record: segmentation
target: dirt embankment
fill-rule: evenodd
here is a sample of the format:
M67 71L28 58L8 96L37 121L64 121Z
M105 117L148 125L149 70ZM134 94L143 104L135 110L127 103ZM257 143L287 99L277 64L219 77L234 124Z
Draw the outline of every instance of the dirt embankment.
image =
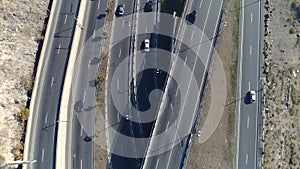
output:
M264 76L265 80L264 88L265 106L263 116L264 114L264 135L263 142L264 146L263 159L263 167L268 169L279 168L287 168L296 169L300 168L300 97L300 32L300 0L294 0L286 1L278 0L267 1L265 5L265 10L266 14L264 20L265 24L264 65Z
M49 0L0 0L0 30L1 34L0 39L0 109L0 166L7 162L22 158L23 145L24 123L28 116L28 99L30 96L33 80L33 73L37 56L38 46L43 37L41 34L44 29L44 21L47 16L47 12Z
M188 163L186 169L205 169L209 168L216 169L230 169L233 167L234 149L234 136L235 114L235 108L236 106L235 101L237 70L238 47L239 27L239 17L240 5L239 0L228 0L225 9L225 15L220 30L219 38L216 50L220 58L223 65L226 77L227 87L226 105L220 122L213 135L205 142L201 144L198 137L196 135L193 137L191 151L189 155ZM211 90L209 83L204 96L203 107L201 111L201 119L198 128L200 132L209 111L211 95ZM219 84L221 88L225 86L223 84Z

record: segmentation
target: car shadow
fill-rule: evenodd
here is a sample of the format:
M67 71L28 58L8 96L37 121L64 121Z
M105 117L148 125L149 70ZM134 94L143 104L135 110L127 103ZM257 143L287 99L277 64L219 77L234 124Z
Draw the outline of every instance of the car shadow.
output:
M194 14L189 13L191 14L186 15L185 20L185 21L187 25L191 25L194 24L195 20L195 16L192 15Z
M250 98L251 96L250 97L250 92L251 91L247 92L244 98L244 103L248 105L249 104L251 104Z
M102 19L107 16L105 15L107 14L101 14L97 16L97 19L101 20Z

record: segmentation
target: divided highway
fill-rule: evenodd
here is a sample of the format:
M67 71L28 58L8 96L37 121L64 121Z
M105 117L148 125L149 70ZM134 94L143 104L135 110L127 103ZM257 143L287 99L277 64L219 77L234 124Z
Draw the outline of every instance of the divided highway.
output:
M259 89L260 83L259 75L260 73L260 59L261 23L261 0L242 0L241 5L241 26L240 35L241 39L240 50L240 67L239 88L240 86L239 93L237 96L237 100L239 116L237 134L236 161L235 169L253 169L257 168L257 143L258 139L257 137L258 117L260 100L261 90ZM251 104L249 93L250 89L256 92L256 102Z

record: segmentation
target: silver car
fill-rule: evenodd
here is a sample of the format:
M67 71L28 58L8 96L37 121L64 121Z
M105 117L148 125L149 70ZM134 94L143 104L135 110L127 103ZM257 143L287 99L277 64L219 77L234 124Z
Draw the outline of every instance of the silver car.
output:
M144 42L144 50L147 52L151 51L150 50L150 43L149 39L145 39Z
M250 102L253 103L256 101L256 95L255 91L250 91Z
M119 16L123 16L124 14L125 8L125 4L120 4L118 8L118 14Z

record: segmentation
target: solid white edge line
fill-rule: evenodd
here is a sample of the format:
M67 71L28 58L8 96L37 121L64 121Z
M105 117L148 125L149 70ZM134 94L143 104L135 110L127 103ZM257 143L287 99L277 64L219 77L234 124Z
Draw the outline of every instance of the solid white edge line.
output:
M260 32L261 18L260 20L261 14L261 3L262 2L258 1L259 3L258 8L259 6L258 18L259 16L258 23L258 29L257 33L258 31L257 37L258 35L257 41L258 39L258 48L257 53L258 51L257 55L258 57L257 66L257 76L258 76L259 72L259 64L260 60L259 59L260 47L259 43L260 39ZM258 104L260 103L256 102L257 107L256 116L255 133L256 131L255 138L255 147L254 156L255 154L254 166L256 167L257 148L257 133L258 113L259 109L258 111ZM258 89L258 84L259 82L258 77L257 78L258 81L257 85L256 83L257 87L256 89Z
M158 165L160 159L158 158L157 160L155 169L157 169Z
M241 96L241 85L242 69L243 63L242 65L243 55L243 45L244 23L244 0L242 0L240 6L241 4L241 14L242 16L240 17L242 21L241 22L241 29L240 34L241 32L240 51L240 60L239 64L240 66L239 75L238 79L239 78L238 97L239 99ZM237 135L236 152L236 164L235 168L238 169L239 159L239 152L240 134L240 116L241 104L239 100L238 103L238 109L237 115L238 113Z

